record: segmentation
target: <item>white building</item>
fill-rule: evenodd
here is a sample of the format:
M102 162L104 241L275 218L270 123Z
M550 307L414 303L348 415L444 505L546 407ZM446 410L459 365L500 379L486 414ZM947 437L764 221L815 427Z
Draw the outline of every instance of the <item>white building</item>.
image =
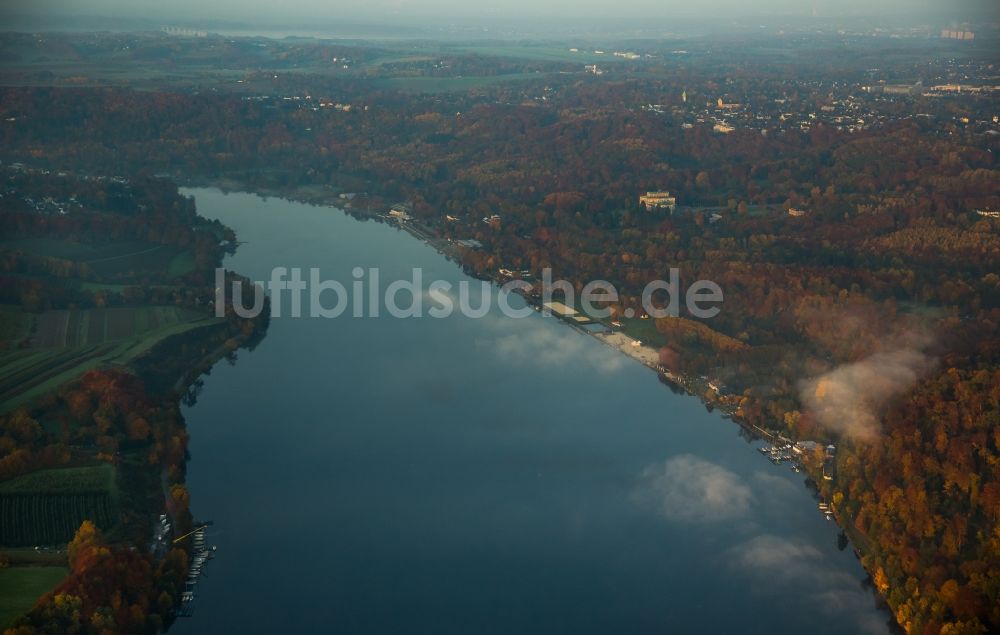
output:
M649 210L665 209L672 213L676 208L676 198L671 195L669 191L647 191L645 195L641 195L639 199L639 204Z

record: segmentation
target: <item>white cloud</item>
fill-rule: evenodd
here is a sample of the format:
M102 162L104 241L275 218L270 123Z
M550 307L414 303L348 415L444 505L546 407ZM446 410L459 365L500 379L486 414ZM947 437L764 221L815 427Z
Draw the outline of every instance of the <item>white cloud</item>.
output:
M511 364L551 367L584 364L600 372L615 372L623 368L627 360L624 355L601 345L591 338L567 328L556 329L548 328L531 321L508 320L515 323L512 331L505 331L493 338L481 341L479 345L491 348L501 360Z
M871 610L875 600L872 594L861 587L858 579L846 572L832 567L821 551L812 545L769 534L761 534L727 551L728 561L733 568L759 579L762 584L753 586L759 592L788 596L788 589L794 589L798 600L830 615L856 615L858 633L886 633L885 620Z
M783 496L792 496L801 489L801 484L796 485L783 476L758 470L752 476L754 482L761 487L759 488L773 494L778 493Z
M858 441L870 442L876 439L882 431L879 419L884 408L893 399L911 389L930 365L930 359L919 350L907 348L883 353L877 353L861 361L841 366L819 377L800 383L800 396L807 410L815 416L819 424L828 430L846 435Z
M774 535L764 534L753 538L734 549L732 553L734 561L745 568L752 570L769 569L769 576L778 571L785 572L787 577L799 577L811 566L811 562L821 558L821 551L810 545L796 543Z
M632 496L635 501L651 508L668 520L687 522L707 522L727 520L743 517L748 513L753 497L750 487L743 483L738 475L720 466L692 455L686 454L673 457L664 462L648 466L641 474L639 487Z

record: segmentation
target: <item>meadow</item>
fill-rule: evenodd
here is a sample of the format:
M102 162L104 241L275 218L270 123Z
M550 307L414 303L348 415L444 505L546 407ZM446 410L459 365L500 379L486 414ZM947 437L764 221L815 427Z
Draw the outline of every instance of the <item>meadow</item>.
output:
M28 610L36 603L39 597L53 588L67 576L68 572L67 567L59 566L26 566L0 569L0 628L6 628L14 619Z
M180 248L137 241L117 241L98 243L82 243L64 239L44 237L31 237L0 241L0 250L16 250L48 257L68 260L78 263L85 263L93 274L100 278L138 273L165 271L172 277L182 276L193 270L195 262L191 253Z

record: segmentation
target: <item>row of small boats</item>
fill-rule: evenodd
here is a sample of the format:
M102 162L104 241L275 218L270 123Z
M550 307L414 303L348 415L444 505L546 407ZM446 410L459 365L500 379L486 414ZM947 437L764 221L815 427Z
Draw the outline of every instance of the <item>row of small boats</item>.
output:
M181 595L182 605L181 615L190 615L190 604L195 600L195 588L204 568L205 564L215 556L217 547L213 546L209 547L205 541L205 526L194 532L192 536L192 551L193 557L189 568L184 590Z

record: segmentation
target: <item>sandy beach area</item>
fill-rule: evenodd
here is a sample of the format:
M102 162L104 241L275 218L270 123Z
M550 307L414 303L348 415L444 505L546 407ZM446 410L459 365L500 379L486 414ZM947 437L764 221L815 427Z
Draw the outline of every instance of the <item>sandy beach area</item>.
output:
M656 367L659 363L659 355L657 349L643 345L634 345L634 339L621 332L615 332L607 334L594 334L594 336L603 341L608 345L633 358L648 366Z

